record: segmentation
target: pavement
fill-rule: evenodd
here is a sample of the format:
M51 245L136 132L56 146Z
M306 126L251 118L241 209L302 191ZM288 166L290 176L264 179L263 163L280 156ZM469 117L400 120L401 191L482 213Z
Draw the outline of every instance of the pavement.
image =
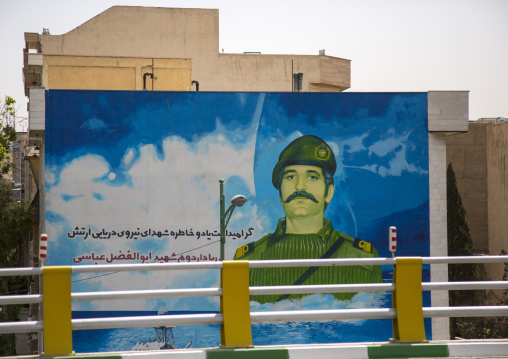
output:
M186 349L147 351L85 353L73 353L69 355L73 359L216 359L333 359L341 358L354 359L425 358L461 358L468 359L503 358L508 359L508 339L489 339L483 340L432 341L427 343L417 343L407 344L383 342L310 345L264 346L250 348L234 349L209 348L197 349ZM58 359L62 359L67 355L58 355ZM39 356L28 356L24 358L33 358Z

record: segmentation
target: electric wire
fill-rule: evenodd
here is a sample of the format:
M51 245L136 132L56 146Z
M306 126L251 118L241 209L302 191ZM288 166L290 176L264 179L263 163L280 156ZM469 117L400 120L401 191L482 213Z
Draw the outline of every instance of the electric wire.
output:
M96 275L91 277L79 279L71 281L71 283L73 283L88 280L96 278L110 275L114 274L119 273L117 270L116 272L112 272L99 275ZM179 256L186 253L191 252L198 249L208 246L215 243L220 242L220 240L216 240L218 241L211 242L205 245L197 247L194 248L174 255L175 256Z

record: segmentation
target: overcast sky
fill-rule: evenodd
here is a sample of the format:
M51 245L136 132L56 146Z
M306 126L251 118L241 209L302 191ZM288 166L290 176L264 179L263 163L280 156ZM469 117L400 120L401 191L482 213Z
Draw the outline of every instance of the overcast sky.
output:
M245 51L259 51L265 54L288 54L317 55L320 49L325 49L327 55L349 59L352 63L350 92L396 92L440 90L470 90L470 121L483 117L508 117L508 0L502 0L311 0L260 0L256 1L222 0L121 0L20 0L16 1L2 1L0 19L2 38L0 58L0 96L11 95L19 104L19 116L27 116L22 76L24 39L24 32L42 33L43 28L48 28L53 36L68 32L112 6L119 5L191 8L219 8L219 22L220 40L218 52L222 49L227 53L241 53Z

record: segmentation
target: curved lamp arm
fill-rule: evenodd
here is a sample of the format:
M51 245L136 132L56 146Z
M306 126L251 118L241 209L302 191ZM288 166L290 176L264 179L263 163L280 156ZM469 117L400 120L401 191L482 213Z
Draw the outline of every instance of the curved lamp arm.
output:
M247 202L247 198L242 195L237 195L232 198L231 203L232 203L225 212L225 206L224 183L224 179L219 179L220 187L220 242L221 246L220 251L220 257L221 261L224 260L225 235L226 229L233 212L236 207L240 207Z
M240 207L247 202L247 198L245 196L241 195L237 195L232 198L231 203L232 203L229 207L225 213L224 218L225 216L225 225L224 229L226 229L230 219L233 212L236 207Z

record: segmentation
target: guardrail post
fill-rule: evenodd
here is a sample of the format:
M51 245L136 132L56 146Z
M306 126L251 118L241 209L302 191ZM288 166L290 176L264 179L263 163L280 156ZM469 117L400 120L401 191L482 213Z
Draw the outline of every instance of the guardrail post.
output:
M392 296L392 307L397 309L397 317L393 321L393 327L394 341L406 343L409 342L426 342L424 323L423 319L422 286L421 282L422 278L422 257L416 257L412 258L406 257L397 257L394 269L393 281L395 285L395 290Z
M62 267L43 267L43 311L44 333L44 356L48 356L69 355L73 354L72 343L71 300L71 266Z
M250 316L249 295L249 266L248 261L223 261L223 267L221 271L221 287L223 291L220 303L220 310L224 318L224 323L221 327L221 347L226 348L243 348L252 347L252 340Z

